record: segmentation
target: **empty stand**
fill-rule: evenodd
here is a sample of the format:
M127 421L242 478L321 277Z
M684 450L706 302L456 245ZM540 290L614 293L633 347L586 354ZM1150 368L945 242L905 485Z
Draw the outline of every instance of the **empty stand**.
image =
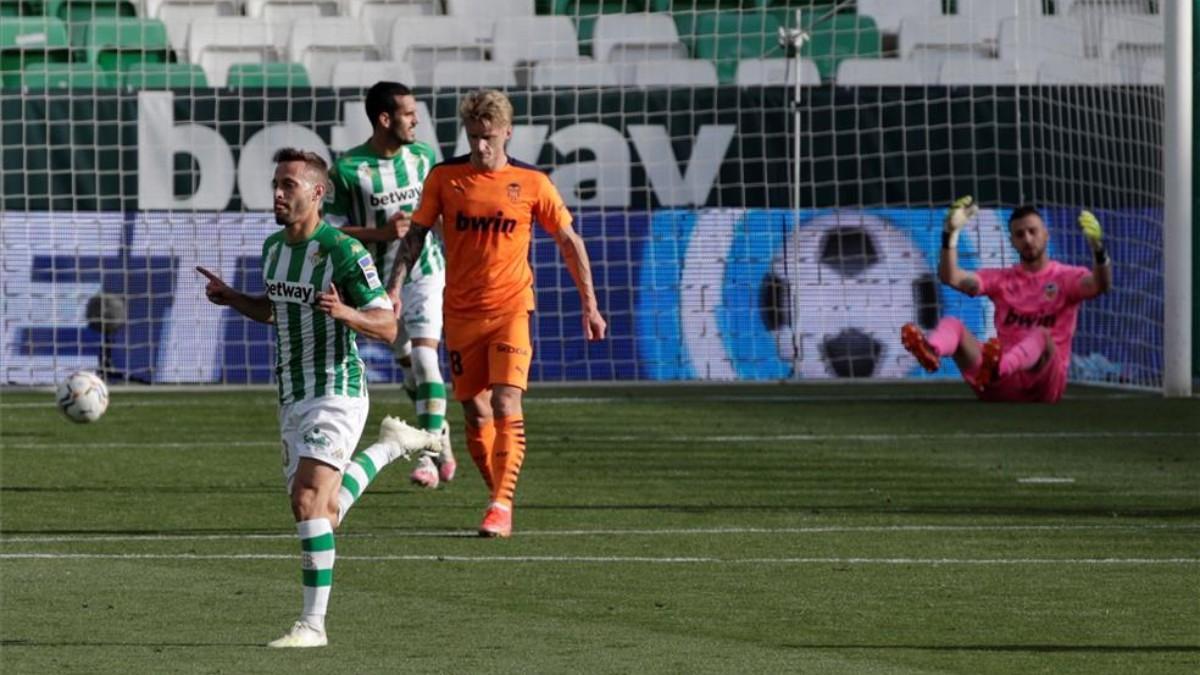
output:
M391 34L391 56L392 60L408 62L412 67L417 86L431 86L433 79L433 71L436 64L442 61L483 61L486 57L486 46L491 37L478 34L478 23L461 17L439 16L428 16L409 19L395 24Z
M572 87L591 88L621 86L622 82L622 69L614 64L583 60L579 61L565 61L538 62L529 73L529 85L536 88Z
M289 61L303 64L314 86L330 86L333 65L340 61L363 61L376 60L379 55L369 31L356 19L349 17L334 17L336 18L297 19L291 29L288 50Z
M401 62L391 62L369 61L357 62L343 61L334 64L330 78L333 87L358 87L367 88L379 81L392 81L411 86L414 81L414 75L409 64Z
M270 62L276 59L276 51L271 34L271 27L265 22L250 18L238 17L220 17L194 20L189 30L188 49L189 61L200 65L204 70L210 85L217 87L224 86L231 66L237 64Z
M512 68L505 64L484 62L441 61L434 67L432 79L434 87L445 88L476 88L480 87L495 88L517 87L517 79Z
M658 62L638 62L634 68L632 84L641 87L714 87L720 84L716 67L711 61L695 59L677 59Z
M923 85L931 82L918 63L913 61L897 59L863 58L850 58L840 61L836 75L836 84L846 86L894 86Z
M764 59L750 58L738 60L735 76L735 83L739 86L790 86L795 83L797 67L799 71L799 79L802 86L821 85L821 75L813 61L809 59L773 58Z

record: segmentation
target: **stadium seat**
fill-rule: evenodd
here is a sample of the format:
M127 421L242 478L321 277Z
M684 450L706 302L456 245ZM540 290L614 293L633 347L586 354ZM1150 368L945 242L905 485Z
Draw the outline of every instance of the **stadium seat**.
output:
M942 62L937 83L946 86L1010 86L1035 84L1038 80L1037 61L1014 61L995 59L961 59L951 58Z
M431 16L430 7L426 5L407 3L383 2L368 2L355 8L358 13L350 15L358 19L371 33L374 43L383 53L390 49L389 42L393 28L397 21L406 22L413 17L420 17Z
M98 88L114 88L117 82L115 76L90 64L64 63L36 63L26 67L20 71L20 85L29 89Z
M505 64L485 62L443 61L436 64L433 71L432 82L434 88L474 88L478 87L501 88L509 88L516 87L518 83L513 69Z
M998 25L1001 21L1012 18L1023 18L1030 19L1044 17L1044 9L1043 0L956 0L956 16L965 17L977 22Z
M912 61L898 59L864 58L849 58L840 61L836 75L836 83L841 86L919 86L927 84L929 81L919 64Z
M226 85L232 88L276 88L311 87L308 75L302 64L292 63L271 62L273 63L239 63L231 65L226 77Z
M358 87L367 88L379 81L393 81L412 87L415 80L412 69L408 63L392 61L388 62L376 61L354 62L345 61L334 64L331 76L332 86L353 88Z
M361 18L369 6L404 8L412 10L400 13L403 15L436 15L441 13L442 0L342 0L341 11L342 15Z
M212 5L217 5L217 16L235 16L241 13L243 0L140 0L143 8L142 16L146 18L162 18L161 13L166 6L178 6L182 7Z
M1140 80L1141 64L1147 58L1164 56L1165 27L1162 16L1126 16L1107 16L1103 21L1101 29L1101 58L1118 64L1125 70L1127 81L1134 82Z
M72 43L78 45L83 44L84 35L88 23L97 18L136 17L138 14L136 4L130 0L41 0L44 15L61 19L66 23Z
M1057 55L1068 57L1085 58L1086 52L1083 28L1079 21L1070 17L1040 17L1036 19L1012 18L1002 21L1000 25L998 44L998 56L1002 60L1036 63L1048 57Z
M232 16L231 4L227 3L207 2L195 3L163 3L158 6L157 13L153 18L158 18L166 25L169 41L177 54L186 58L188 33L191 22L196 19L223 16Z
M678 59L656 62L638 62L634 68L632 84L639 87L717 87L720 83L716 67L711 61L698 59Z
M220 17L194 20L189 28L188 49L189 61L201 65L210 84L215 87L224 87L231 65L245 63L261 63L273 61L277 54L271 34L271 26L265 22L243 17Z
M301 18L309 18L317 16L338 16L339 8L338 0L246 0L245 13L247 17L263 19L269 21L277 21Z
M613 64L579 60L580 61L545 61L535 64L529 76L529 85L535 88L575 87L587 88L613 87L622 85L622 69Z
M1084 32L1088 56L1094 58L1102 58L1102 31L1105 20L1112 17L1128 17L1145 16L1150 13L1146 0L1056 0L1058 14L1069 16L1081 22Z
M675 21L683 41L689 45L694 58L711 60L715 63L720 81L724 83L734 82L738 60L744 58L783 57L784 52L778 41L779 22L773 14L766 12L705 12L695 15L693 20L680 27L681 17L676 15Z
M140 63L168 63L173 54L164 24L158 19L111 18L94 20L87 24L84 33L88 63L93 63L106 70L118 72Z
M552 14L570 16L575 23L580 42L580 52L585 55L594 56L592 49L592 39L597 18L603 14L620 14L645 12L651 9L650 0L554 0Z
M751 59L738 60L735 82L738 86L793 86L795 78L796 60L787 58ZM800 82L801 86L814 86L822 84L820 74L814 62L809 59L799 59Z
M923 20L930 17L942 17L942 0L857 0L857 11L860 16L867 16L873 19L877 27L881 32L894 34L898 32L903 19Z
M410 63L417 86L431 86L435 64L441 61L483 61L486 57L486 44L490 37L476 34L478 23L458 17L441 16L421 17L396 22L391 33L391 59Z
M19 86L21 70L34 64L47 63L68 63L71 59L71 51L65 24L60 19L43 17L13 17L0 22L0 78L5 86Z
M597 61L619 62L682 59L688 58L687 50L679 38L675 24L668 14L641 13L637 14L605 14L596 19L592 50Z
M369 31L356 19L351 17L329 17L314 19L297 19L292 26L288 49L288 57L290 61L303 64L314 86L330 86L333 65L340 61L364 61L377 60L379 55Z
M1136 80L1129 79L1126 71L1119 64L1093 59L1083 60L1063 57L1044 60L1038 67L1038 83L1045 85L1090 85L1095 86L1133 84L1137 84Z
M936 82L939 76L942 62L950 58L969 59L990 58L994 57L997 24L976 24L966 17L954 16L944 16L919 19L903 19L899 35L900 52L901 58L918 63L927 82Z
M495 22L492 37L492 61L509 65L530 64L542 61L565 60L578 60L578 42L574 26L568 18L561 16L506 17Z
M138 89L183 89L206 88L208 84L203 70L198 64L182 63L145 63L132 66L120 74L120 84L124 87Z
M0 17L42 16L40 9L33 7L31 2L24 0L0 0Z
M1142 61L1139 77L1139 83L1143 85L1165 85L1165 60L1161 57L1149 57Z
M881 56L881 36L873 21L868 17L844 14L835 15L820 21L820 14L801 12L798 18L799 25L809 32L809 39L800 50L801 56L814 60L823 79L832 80L841 60L847 58L873 58Z
M477 32L484 35L491 36L494 23L501 19L513 17L531 17L536 15L535 0L445 0L446 15L475 21Z

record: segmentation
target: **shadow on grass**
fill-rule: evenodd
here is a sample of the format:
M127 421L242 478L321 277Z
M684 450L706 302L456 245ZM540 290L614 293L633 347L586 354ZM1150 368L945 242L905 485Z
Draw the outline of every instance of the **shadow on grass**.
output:
M266 648L265 644L254 642L140 642L80 641L44 641L20 639L0 639L0 647L60 648L65 647L136 647L160 649L165 648L198 648L211 647L216 648L245 647Z
M1200 645L1078 645L1022 644L970 645L883 645L861 644L787 644L782 646L790 649L821 650L870 650L893 651L957 651L980 652L1043 653L1108 653L1113 654L1132 653L1200 653Z

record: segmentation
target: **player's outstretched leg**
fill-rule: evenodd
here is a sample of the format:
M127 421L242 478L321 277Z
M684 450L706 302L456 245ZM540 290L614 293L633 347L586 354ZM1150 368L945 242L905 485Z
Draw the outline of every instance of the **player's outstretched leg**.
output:
M436 488L441 482L453 480L456 470L456 464L450 444L449 428L446 419L446 389L438 363L436 347L425 344L414 344L411 356L416 387L417 427L438 435L440 439L438 451L422 455L410 476L412 482L427 488Z
M390 416L384 418L381 424L379 438L375 443L356 454L344 472L338 498L339 504L339 523L381 469L397 459L406 459L417 453L436 452L440 447L440 436L412 427L400 420Z

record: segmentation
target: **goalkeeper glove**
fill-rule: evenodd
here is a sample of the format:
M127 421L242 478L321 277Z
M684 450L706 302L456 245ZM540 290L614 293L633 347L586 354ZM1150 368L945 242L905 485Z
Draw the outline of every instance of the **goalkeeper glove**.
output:
M1108 264L1109 260L1102 241L1103 235L1101 226L1097 218L1089 211L1085 210L1080 213L1078 219L1078 223L1094 255L1096 263L1101 265Z
M943 241L943 248L955 248L960 230L978 213L978 207L974 203L973 198L968 195L955 200L947 212L944 222Z

